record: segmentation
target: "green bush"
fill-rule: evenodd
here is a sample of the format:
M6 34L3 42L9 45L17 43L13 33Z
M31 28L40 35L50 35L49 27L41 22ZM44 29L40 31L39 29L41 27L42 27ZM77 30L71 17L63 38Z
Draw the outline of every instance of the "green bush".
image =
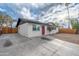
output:
M79 29L79 23L76 23L72 25L72 28L75 29Z
M79 29L79 23L77 19L72 19L71 22L72 28L75 29Z

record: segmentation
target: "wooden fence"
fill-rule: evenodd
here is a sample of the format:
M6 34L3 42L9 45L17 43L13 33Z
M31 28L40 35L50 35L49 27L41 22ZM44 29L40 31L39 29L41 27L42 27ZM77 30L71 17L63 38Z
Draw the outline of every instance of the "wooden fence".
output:
M2 33L4 34L13 33L17 33L18 31L18 29L17 28L13 28L6 27L2 28Z
M71 29L61 28L60 30L59 28L59 33L63 33L74 34L76 33L76 29Z

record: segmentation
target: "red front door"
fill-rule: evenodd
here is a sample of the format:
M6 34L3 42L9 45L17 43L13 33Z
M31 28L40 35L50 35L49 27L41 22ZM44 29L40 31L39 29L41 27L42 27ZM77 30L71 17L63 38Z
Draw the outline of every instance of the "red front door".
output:
M45 33L45 26L43 24L42 29L42 35L46 34Z

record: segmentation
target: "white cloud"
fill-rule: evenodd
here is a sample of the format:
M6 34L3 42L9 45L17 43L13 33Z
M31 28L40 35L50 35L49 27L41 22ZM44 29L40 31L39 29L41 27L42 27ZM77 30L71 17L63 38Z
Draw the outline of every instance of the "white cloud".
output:
M38 16L34 14L32 16L32 13L34 12L30 11L30 6L35 7L33 8L38 8L38 4L34 3L25 4L17 3L18 4L13 4L19 9L21 10L15 10L20 14L21 14L23 18L34 19L38 17ZM27 6L28 4L29 8Z
M33 14L32 16L32 12L30 10L30 6L34 7L35 8L42 8L50 4L44 3L31 3L27 4L17 3L12 5L17 6L14 8L17 8L16 10L17 13L21 14L23 17L23 18L27 18L34 19L39 17L41 15L37 15ZM45 14L46 12L40 10L42 14ZM27 6L28 4L29 8ZM17 9L21 9L19 10L17 10Z
M37 8L39 7L36 3L32 3L31 5Z
M37 8L42 8L46 6L50 5L50 3L31 3L31 5Z
M64 6L62 7L61 5L62 8L59 7L61 6L58 7L53 10L53 7L51 7L48 11L42 18L44 22L47 21L53 21L53 18L57 18L56 21L62 20L66 20L64 19L68 17L68 13L66 9L64 10L61 9L67 8ZM76 9L75 11L73 6L73 8L69 8L69 11L70 17L77 18L78 16L78 10L77 9L79 5L78 4ZM54 11L58 11L61 10L63 11L62 12L54 13ZM50 10L50 9L52 9L51 13ZM71 5L72 5L72 4L71 3ZM75 7L76 7L76 6L75 5Z
M24 7L23 7L21 11L20 12L23 17L24 18L33 19L35 18L31 16L31 14L30 9L28 9Z
M0 8L0 12L1 10L3 12L7 10Z

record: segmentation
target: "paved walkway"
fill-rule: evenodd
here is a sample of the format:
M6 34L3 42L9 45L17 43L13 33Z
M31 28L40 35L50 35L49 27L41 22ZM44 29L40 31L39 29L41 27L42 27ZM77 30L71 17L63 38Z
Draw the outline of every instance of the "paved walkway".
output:
M9 47L2 47L4 46L0 47L0 55L5 56L3 55L12 56L79 56L79 45L71 43L64 41L58 39L53 37L54 36L48 36L53 40L44 40L39 37L30 39L22 36L18 34L8 34L0 36L0 44L1 44L3 40L3 42L7 39L8 39L12 41L13 45Z

